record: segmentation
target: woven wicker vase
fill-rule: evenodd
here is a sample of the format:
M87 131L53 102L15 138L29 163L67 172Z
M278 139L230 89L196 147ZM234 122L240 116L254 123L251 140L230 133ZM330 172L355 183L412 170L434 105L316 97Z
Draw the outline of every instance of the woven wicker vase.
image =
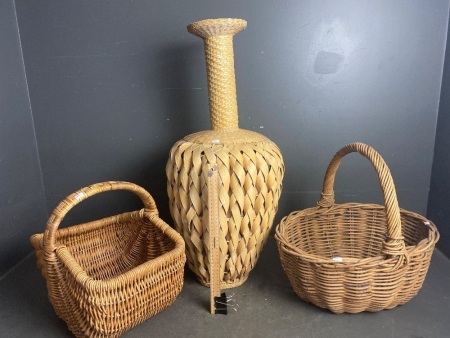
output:
M245 281L256 262L269 234L278 206L284 170L283 160L279 148L266 137L255 132L239 129L237 108L233 48L233 35L246 28L246 21L239 19L213 19L196 22L188 26L188 31L204 39L209 93L210 115L212 130L204 131L186 136L172 147L166 169L168 182L167 187L171 212L177 231L181 233L185 240L188 265L202 285L209 286L209 256L207 231L208 227L208 195L207 178L208 166L217 164L219 176L219 215L220 229L219 233L220 253L221 288L229 288L239 286Z

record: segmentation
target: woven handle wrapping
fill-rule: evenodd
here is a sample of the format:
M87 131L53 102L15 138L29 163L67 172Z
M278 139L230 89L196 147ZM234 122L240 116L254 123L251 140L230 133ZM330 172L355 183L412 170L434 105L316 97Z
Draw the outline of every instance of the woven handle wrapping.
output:
M226 130L238 128L238 112L236 91L234 61L233 44L233 36L242 30L246 28L247 24L245 20L239 19L207 19L190 24L187 28L189 32L204 39L205 49L205 55L207 70L209 100L210 110L211 128L214 130Z
M408 259L403 236L402 231L400 213L395 187L389 168L381 156L371 147L362 143L353 143L345 146L337 152L331 161L326 171L321 198L317 204L321 207L328 208L334 206L334 191L333 191L335 176L341 161L344 156L353 152L357 152L366 157L371 162L377 173L384 197L387 223L387 238L383 245L383 253L392 256L404 256Z
M115 190L126 190L132 192L138 196L144 204L146 213L158 215L158 211L154 200L150 194L146 190L139 186L129 182L109 181L108 182L98 183L81 189L65 198L54 210L47 223L45 233L44 231L43 245L44 251L48 253L53 252L56 248L55 239L56 241L56 232L60 224L68 212L75 206L84 200L90 197L103 192Z

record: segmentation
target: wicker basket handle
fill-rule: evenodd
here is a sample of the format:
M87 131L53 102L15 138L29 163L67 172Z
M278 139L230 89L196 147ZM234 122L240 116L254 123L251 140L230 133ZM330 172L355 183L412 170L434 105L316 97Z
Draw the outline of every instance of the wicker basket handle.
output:
M47 223L45 233L44 231L43 246L45 252L50 253L56 249L55 238L56 240L56 232L60 224L68 212L75 206L84 200L90 197L107 191L118 190L126 190L132 192L138 196L144 204L146 213L159 215L154 199L146 190L139 186L132 183L120 181L106 181L108 182L99 183L83 188L65 198L64 200L59 203L52 213Z
M345 155L353 152L357 152L366 157L371 162L377 173L384 198L387 222L387 238L383 245L383 253L392 256L399 256L407 254L402 233L400 213L395 187L389 168L381 156L371 147L363 143L353 143L345 146L338 151L330 162L325 175L321 198L317 204L321 207L328 208L334 206L334 184L335 176L341 161Z

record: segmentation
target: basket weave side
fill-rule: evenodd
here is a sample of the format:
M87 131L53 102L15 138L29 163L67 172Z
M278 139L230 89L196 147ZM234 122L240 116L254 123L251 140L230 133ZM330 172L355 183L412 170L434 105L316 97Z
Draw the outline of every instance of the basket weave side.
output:
M277 146L264 136L250 131L238 130L239 137L235 138L231 134L214 132L193 134L176 143L172 149L166 169L170 207L176 230L182 234L186 242L188 265L195 273L202 284L209 285L209 269L207 239L203 231L208 221L208 212L206 179L208 164L217 164L219 177L220 263L222 284L221 288L235 287L243 283L255 265L269 233L278 207L284 168L281 154ZM211 137L218 137L221 144L211 144ZM209 143L208 147L199 146L204 143Z
M436 226L423 217L405 210L401 210L401 219L409 263L398 268L398 258L387 258L382 252L382 242L386 237L386 221L384 205L348 203L334 206L325 213L319 208L312 208L293 213L283 219L277 227L276 238L283 268L296 294L304 300L337 313L357 313L363 311L374 312L404 304L417 294L422 286L428 269L435 244L439 237Z
M117 337L131 328L171 305L183 286L185 256L184 242L179 234L158 217L152 198L141 188L126 182L108 182L83 189L68 197L56 208L50 219L45 233L31 236L31 242L36 251L38 265L46 279L49 299L59 317L65 321L70 329L76 336ZM148 208L58 230L59 223L69 209L91 195L113 189L123 189L132 191L139 195Z
M374 149L361 143L355 143L343 147L333 158L326 172L322 196L317 207L294 212L282 219L276 230L276 238L283 268L296 294L301 298L320 307L328 309L336 313L369 311L373 312L391 308L406 303L420 290L427 272L434 247L439 238L439 234L435 225L424 217L408 211L399 209L392 178L386 164ZM385 200L385 205L351 203L341 204L334 204L334 194L333 189L335 174L343 157L350 152L358 152L370 160L377 172Z

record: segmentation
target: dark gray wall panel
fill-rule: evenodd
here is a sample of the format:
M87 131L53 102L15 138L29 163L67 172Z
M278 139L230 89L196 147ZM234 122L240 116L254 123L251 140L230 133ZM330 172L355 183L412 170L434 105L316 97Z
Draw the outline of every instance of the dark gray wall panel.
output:
M242 17L248 21L248 27L235 38L236 73L241 127L262 132L278 144L285 156L286 174L278 218L293 210L313 205L318 198L324 171L334 152L348 142L363 141L377 148L390 166L396 182L401 207L424 214L426 210L436 124L448 13L448 0L416 1L207 1L76 1L56 1L34 2L17 0L17 9L48 204L53 206L68 193L83 185L108 179L125 179L139 183L154 194L164 217L168 218L164 168L170 147L185 134L209 128L205 69L202 40L187 34L185 26L192 21L213 17ZM337 201L383 202L375 175L364 160L351 156L343 165L336 182Z
M450 258L450 161L450 55L449 51L450 37L450 33L447 36L447 47L441 91L441 96L439 110L439 114L435 145L433 166L431 180L428 207L428 217L435 222L440 231L441 237L438 247Z
M1 43L0 54L0 221L0 277L28 254L32 250L27 238L33 233L40 231L46 220L45 197L42 184L35 138L24 69L16 18L14 7L14 1L0 0L0 39Z

